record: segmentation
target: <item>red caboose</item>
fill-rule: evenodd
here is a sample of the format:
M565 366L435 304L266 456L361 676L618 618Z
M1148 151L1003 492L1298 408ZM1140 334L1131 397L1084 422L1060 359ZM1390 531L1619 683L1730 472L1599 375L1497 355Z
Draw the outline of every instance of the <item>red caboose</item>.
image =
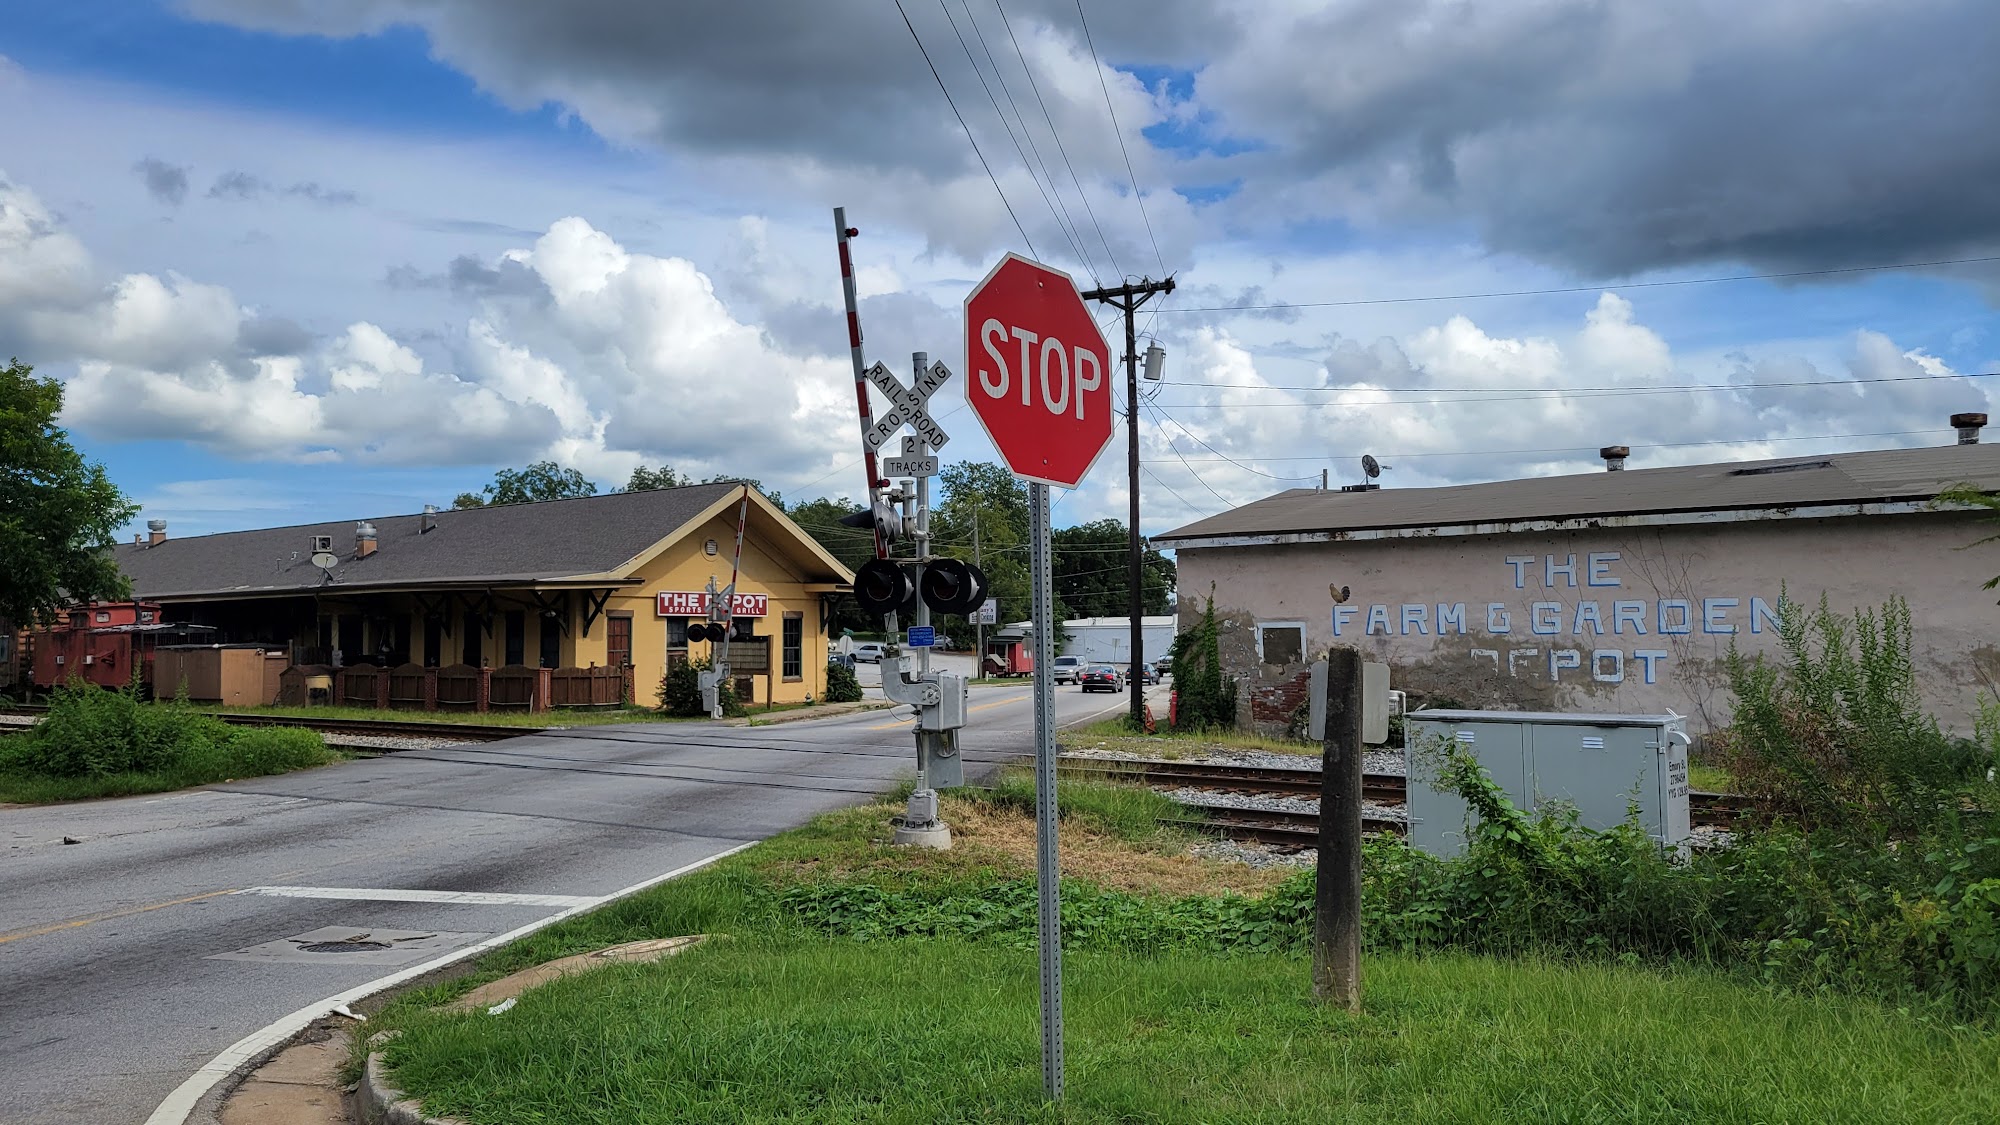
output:
M184 642L190 636L211 634L212 627L162 622L158 604L141 602L92 603L69 610L67 623L40 632L34 636L32 679L36 687L47 690L75 679L112 689L133 682L135 666L139 682L150 686L153 655L159 644Z

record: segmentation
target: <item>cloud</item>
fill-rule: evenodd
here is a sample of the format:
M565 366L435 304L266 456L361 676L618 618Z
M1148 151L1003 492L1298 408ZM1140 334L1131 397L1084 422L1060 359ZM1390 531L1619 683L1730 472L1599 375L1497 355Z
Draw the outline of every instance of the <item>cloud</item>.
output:
M246 201L278 195L306 199L313 202L331 206L351 205L360 202L357 193L343 189L327 189L313 181L301 181L281 190L259 176L243 171L228 171L219 175L206 194L209 199Z
M132 167L133 171L139 174L148 192L156 201L177 207L185 200L189 184L187 168L169 164L157 157L147 156Z
M1157 403L1142 410L1142 459L1178 501L1152 494L1149 522L1191 518L1288 488L1316 486L1322 466L1335 485L1359 481L1358 460L1366 452L1395 467L1382 481L1389 488L1598 470L1595 450L1610 443L1633 446L1633 467L1941 442L1951 412L1991 409L1994 401L1980 382L1947 378L1955 372L1938 358L1867 329L1853 334L1844 360L1831 365L1784 352L1735 358L1713 371L1677 358L1624 297L1606 293L1571 332L1557 336L1512 337L1490 333L1462 315L1402 337L1361 341L1336 337L1324 357L1318 384L1272 380L1259 371L1255 357L1228 333L1207 327L1193 334ZM1691 383L1723 385L1722 390L1658 392L1659 386ZM1756 384L1813 383L1783 388Z
M54 221L32 192L0 179L0 299L0 345L19 338L36 362L68 372L65 421L98 437L128 440L183 440L231 457L312 463L449 465L511 463L551 456L605 479L619 479L637 464L667 462L692 473L751 473L779 486L839 467L854 441L846 358L788 351L731 311L706 275L687 259L634 253L580 218L567 218L490 264L462 256L433 277L477 308L460 333L434 340L447 362L434 362L381 326L363 319L322 340L287 318L246 308L229 290L170 273L98 278L80 244Z

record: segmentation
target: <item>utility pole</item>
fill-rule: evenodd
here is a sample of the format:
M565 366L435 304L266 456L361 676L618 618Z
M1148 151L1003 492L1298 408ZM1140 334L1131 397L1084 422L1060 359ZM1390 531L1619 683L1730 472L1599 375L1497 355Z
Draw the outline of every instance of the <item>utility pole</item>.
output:
M1137 348L1134 318L1137 309L1155 294L1170 293L1176 288L1173 276L1157 282L1143 276L1139 282L1081 292L1081 298L1110 304L1122 311L1124 318L1128 444L1130 662L1128 668L1130 699L1130 720L1135 728L1144 725L1144 678L1138 666L1143 657L1143 550L1140 532Z
M984 622L983 607L974 614L976 638L974 654L975 658L975 668L973 676L975 680L984 677L984 649L983 644ZM983 569L980 540L979 510L975 503L973 510L973 537L974 565Z
M1359 651L1339 646L1329 651L1321 684L1324 730L1312 959L1313 988L1316 999L1358 1013L1361 1009L1360 957L1362 766L1364 747L1364 669Z

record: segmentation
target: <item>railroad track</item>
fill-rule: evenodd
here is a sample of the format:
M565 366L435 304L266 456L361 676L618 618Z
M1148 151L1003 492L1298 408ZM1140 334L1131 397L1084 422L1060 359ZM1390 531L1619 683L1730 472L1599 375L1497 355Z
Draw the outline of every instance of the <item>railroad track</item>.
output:
M1149 785L1204 789L1247 794L1318 797L1321 785L1320 770L1226 765L1150 760L1124 760L1064 757L1058 767L1062 776L1095 780L1128 781ZM1696 791L1689 794L1691 819L1697 826L1728 827L1750 812L1746 799L1734 794ZM1403 775L1371 773L1363 775L1363 799L1381 805L1403 805L1407 798L1407 780ZM1198 806L1225 820L1234 814L1264 810L1243 810L1228 806ZM1290 813L1276 814L1289 817L1311 819L1310 815ZM1393 825L1401 832L1401 822L1383 820L1382 825Z
M332 735L367 735L389 737L420 737L450 739L461 741L495 741L516 736L543 733L546 728L502 726L468 723L338 718L319 718L228 713L209 713L231 725L262 727L294 727ZM43 715L46 709L14 705L0 708L0 715ZM28 726L0 726L0 730L28 730Z

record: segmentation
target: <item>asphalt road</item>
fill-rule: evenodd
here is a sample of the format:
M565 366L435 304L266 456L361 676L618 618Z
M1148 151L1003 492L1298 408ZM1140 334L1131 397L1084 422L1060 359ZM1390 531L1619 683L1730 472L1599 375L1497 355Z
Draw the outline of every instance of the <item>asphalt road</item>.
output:
M588 728L457 749L413 752L168 795L47 807L0 807L0 1124L137 1124L183 1080L236 1040L315 1001L798 824L821 812L882 793L913 772L911 720L903 708L764 728L683 723ZM1010 686L975 688L962 745L969 771L1031 753L1029 691ZM327 927L409 933L385 951L302 952L291 939ZM1123 697L1060 689L1057 714L1067 723L1117 711Z

